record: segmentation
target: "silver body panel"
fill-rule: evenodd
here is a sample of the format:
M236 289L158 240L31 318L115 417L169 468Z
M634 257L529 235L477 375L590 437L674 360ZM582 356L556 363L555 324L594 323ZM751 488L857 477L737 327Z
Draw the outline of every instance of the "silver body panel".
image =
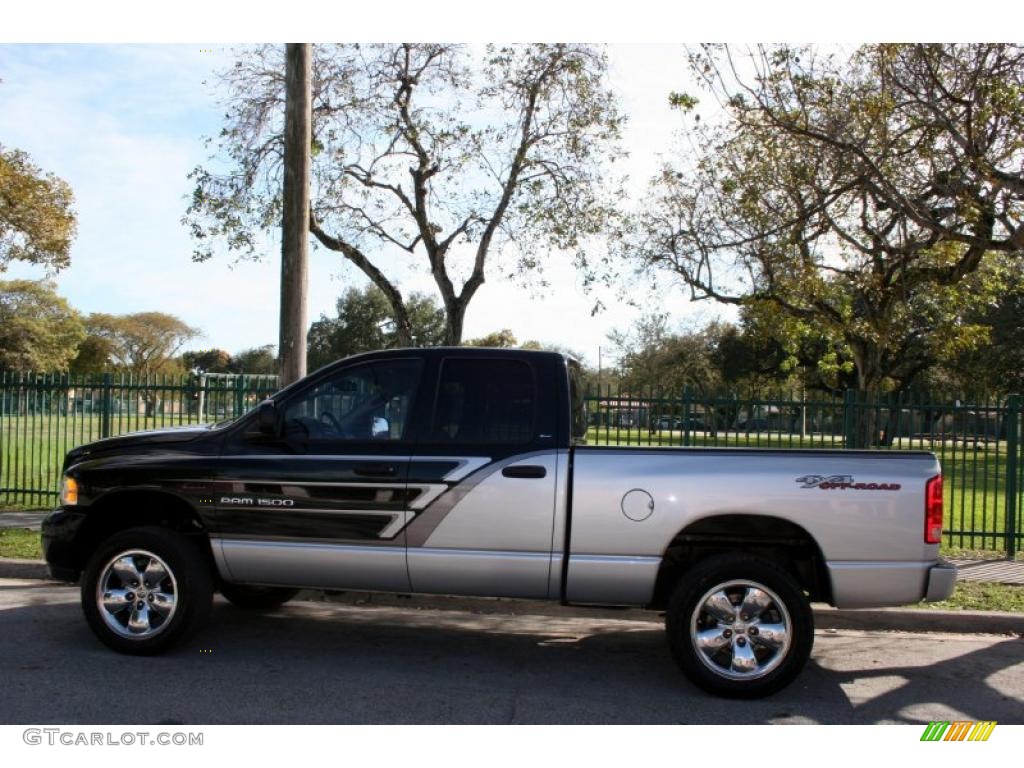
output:
M570 558L567 581L567 598L568 602L621 605L645 605L651 601L657 575L661 561L660 556L639 557L634 556L584 555L574 553Z
M408 563L415 592L489 597L548 598L548 581L551 558L550 552L484 551L480 550L425 547L408 551Z
M777 518L802 527L816 542L826 562L835 606L846 608L904 604L946 593L951 582L946 572L933 572L939 547L923 543L925 482L940 472L935 458L925 454L796 451L592 449L583 447L574 450L570 489L569 450L533 452L493 462L484 456L468 456L438 484L425 487L387 529L388 536L407 526L395 540L363 544L216 539L213 550L223 578L239 582L347 589L560 599L563 595L563 573L567 574L564 596L568 602L626 605L650 603L662 556L674 537L692 523L717 516L742 514ZM809 488L796 480L810 475L850 477L873 487ZM500 470L519 465L543 466L544 478L505 477ZM562 563L568 525L570 543L568 564Z
M525 465L544 467L545 477L528 479L505 477L500 470L487 472L448 512L420 547L408 547L408 563L411 585L416 592L537 598L548 598L553 552L561 549L553 541L556 503L559 488L565 485L565 472L557 452L552 451L501 462L501 468Z
M218 539L211 539L222 577L230 581L241 583L332 589L354 589L376 591L409 592L410 588L405 563L405 547L372 547L322 543Z
M938 546L923 543L925 482L939 473L938 462L931 455L852 452L785 451L588 449L577 449L574 459L572 537L568 590L574 595L573 573L577 556L660 557L675 534L694 522L710 517L741 514L775 517L803 527L818 544L832 578L835 605L842 608L905 604L923 599L927 569L937 561ZM853 477L857 481L900 486L898 490L805 487L796 480L809 475ZM651 494L655 506L649 517L638 522L623 514L622 497L636 488Z

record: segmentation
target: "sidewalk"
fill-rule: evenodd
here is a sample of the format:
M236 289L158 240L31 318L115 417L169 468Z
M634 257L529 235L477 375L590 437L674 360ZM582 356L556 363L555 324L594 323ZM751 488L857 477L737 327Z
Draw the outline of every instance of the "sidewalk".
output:
M43 519L49 512L49 510L35 511L27 511L23 512L11 511L0 512L0 529L9 528L20 528L39 529Z
M976 560L950 559L958 567L958 581L994 582L1012 585L1024 585L1024 561L1019 560L1011 561L1005 559L997 560Z

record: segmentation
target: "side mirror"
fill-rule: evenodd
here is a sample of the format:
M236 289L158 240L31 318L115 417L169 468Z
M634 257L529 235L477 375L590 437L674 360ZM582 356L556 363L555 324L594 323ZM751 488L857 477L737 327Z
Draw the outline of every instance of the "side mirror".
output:
M263 435L272 436L276 433L278 420L278 415L276 405L273 400L268 398L260 403L257 407L256 412L256 423L258 431Z
M388 439L390 436L390 426L389 422L386 418L378 417L372 418L371 439Z

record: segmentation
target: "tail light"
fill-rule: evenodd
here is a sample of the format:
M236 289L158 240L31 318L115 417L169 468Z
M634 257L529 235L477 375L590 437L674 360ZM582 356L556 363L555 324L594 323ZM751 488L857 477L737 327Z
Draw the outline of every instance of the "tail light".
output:
M926 485L925 502L925 525L924 538L926 544L937 544L941 542L943 523L943 491L942 476L938 475L928 480Z

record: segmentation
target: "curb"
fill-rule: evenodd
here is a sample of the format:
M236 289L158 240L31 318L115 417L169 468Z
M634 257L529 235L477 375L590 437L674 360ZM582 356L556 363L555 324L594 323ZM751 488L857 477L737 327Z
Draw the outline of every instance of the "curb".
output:
M523 615L612 619L663 624L664 613L636 609L594 608L567 606L549 602L500 598L488 598L303 590L296 599L307 602L327 602L354 606L457 611L487 615ZM941 611L924 608L894 608L841 610L817 603L814 607L814 621L816 630L893 631L927 633L1024 635L1024 614L980 611ZM0 558L0 578L49 580L50 576L45 561Z
M981 611L943 611L926 608L895 608L840 610L830 606L814 605L815 629L893 631L927 633L984 634L1016 635L1024 637L1024 613Z
M366 607L394 607L418 610L443 610L500 615L536 615L569 618L574 617L646 622L664 625L664 613L639 609L566 606L550 602L503 598L459 597L424 595L402 595L362 592L340 592L303 590L296 599L304 601L327 602ZM813 604L815 630L895 631L964 634L992 634L1024 636L1024 613L975 611L942 611L923 608L893 608L841 610L822 604Z
M47 565L44 560L26 560L7 558L0 558L0 578L27 579L49 579L50 577Z

